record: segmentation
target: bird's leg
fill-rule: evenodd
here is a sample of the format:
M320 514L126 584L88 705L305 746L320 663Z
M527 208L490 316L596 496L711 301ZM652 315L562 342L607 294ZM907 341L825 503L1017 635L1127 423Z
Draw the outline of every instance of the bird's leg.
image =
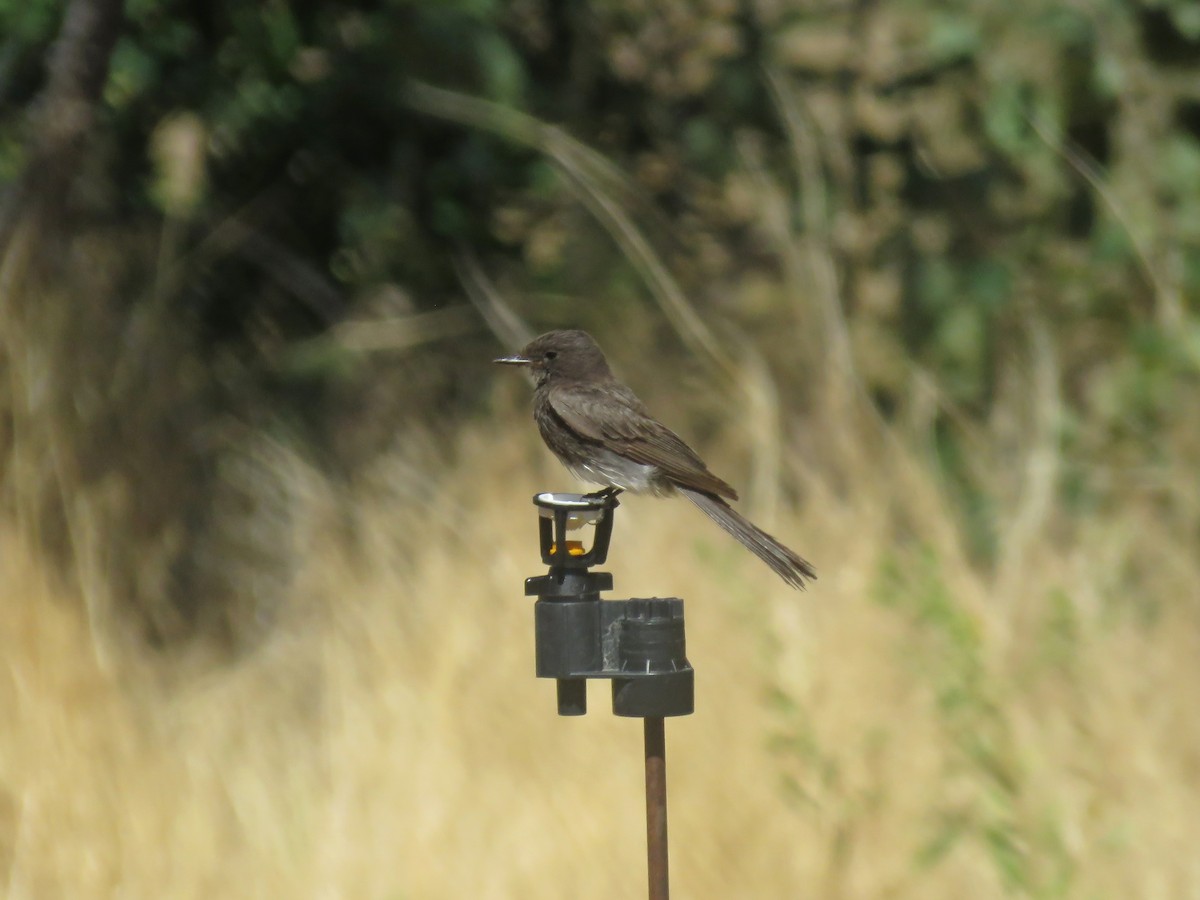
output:
M598 491L589 493L582 495L587 499L604 500L615 499L619 494L623 492L623 488L612 486L608 486Z

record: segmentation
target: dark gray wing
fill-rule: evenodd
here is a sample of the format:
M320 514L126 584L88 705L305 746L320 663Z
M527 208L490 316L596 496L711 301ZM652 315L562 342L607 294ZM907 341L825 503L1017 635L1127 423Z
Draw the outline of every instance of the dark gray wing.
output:
M627 386L614 381L599 383L574 383L555 386L548 393L549 406L566 425L583 438L603 445L635 463L656 466L670 480L681 486L737 500L737 493L731 486L710 472L704 462L680 437L653 418L640 400Z

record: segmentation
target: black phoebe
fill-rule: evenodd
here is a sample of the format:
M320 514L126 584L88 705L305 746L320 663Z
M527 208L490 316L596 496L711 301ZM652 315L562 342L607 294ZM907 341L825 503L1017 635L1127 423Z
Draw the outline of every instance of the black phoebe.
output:
M632 390L614 377L600 348L588 333L580 330L559 330L540 335L514 356L497 359L497 363L530 367L535 377L534 417L546 445L572 473L613 493L624 490L665 496L680 492L770 567L790 585L803 590L806 579L817 578L812 565L732 509L724 499L737 500L737 493L731 486L710 472L704 462L680 437L653 418Z

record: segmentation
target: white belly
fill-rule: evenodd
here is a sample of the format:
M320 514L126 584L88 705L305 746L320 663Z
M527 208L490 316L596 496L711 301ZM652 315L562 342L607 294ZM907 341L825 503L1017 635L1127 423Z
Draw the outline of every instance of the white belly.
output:
M611 451L598 449L593 451L593 458L589 463L570 466L572 473L583 480L606 487L615 487L635 493L651 492L660 494L673 493L670 484L654 477L659 470L655 466L637 463L619 456Z

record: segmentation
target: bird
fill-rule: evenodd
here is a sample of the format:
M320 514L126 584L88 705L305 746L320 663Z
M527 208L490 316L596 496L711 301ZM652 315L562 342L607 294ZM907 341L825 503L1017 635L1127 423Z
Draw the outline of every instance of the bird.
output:
M632 389L614 377L602 349L586 331L573 329L550 331L535 338L516 354L495 359L494 363L526 368L534 375L534 418L545 444L567 469L583 480L603 487L596 495L614 496L623 491L661 496L682 495L758 557L793 588L802 589L818 575L809 562L745 518L728 503L739 499L735 488L711 472L699 455L678 435L654 418Z

